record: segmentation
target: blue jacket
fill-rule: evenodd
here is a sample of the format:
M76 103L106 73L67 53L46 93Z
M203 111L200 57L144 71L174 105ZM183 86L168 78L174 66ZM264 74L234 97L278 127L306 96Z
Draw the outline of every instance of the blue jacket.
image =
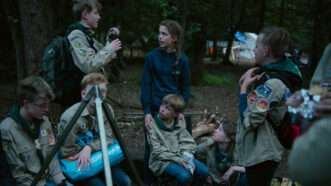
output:
M176 53L168 53L160 48L156 48L149 53L145 59L143 76L142 80L141 89L141 101L145 114L158 112L159 107L164 96L171 93L182 95L186 103L188 101L190 93L189 86L190 82L190 78L189 65L187 57L183 53L181 56L177 65L176 64Z

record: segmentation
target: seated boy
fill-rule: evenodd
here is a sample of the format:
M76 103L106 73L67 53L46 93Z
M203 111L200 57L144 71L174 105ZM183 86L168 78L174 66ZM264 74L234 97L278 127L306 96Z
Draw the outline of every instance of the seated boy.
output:
M60 148L60 157L72 160L77 160L79 168L83 168L89 166L91 154L93 152L101 150L101 144L96 117L96 111L95 100L96 99L92 98L67 137L65 144ZM99 73L91 73L84 76L81 83L82 89L81 93L82 99L86 96L91 88L97 84L103 97L106 97L107 93L107 86L108 82L105 76ZM131 181L127 174L121 169L117 166L113 166L111 170L113 179L116 184L122 186L131 186ZM65 111L62 115L60 121L58 125L59 132L62 133L66 126L69 122L78 109L81 103L76 103ZM87 185L105 185L105 182L97 175L81 181L81 183L85 183ZM112 136L112 132L109 124L107 120L105 120L105 129L107 141L108 146L114 141ZM112 110L111 106L109 105L110 110Z
M50 121L48 119L50 101L54 98L54 93L50 87L41 77L35 76L31 76L24 79L19 82L18 97L18 104L14 104L11 108L7 116L0 124L1 141L4 154L9 166L10 172L14 178L16 185L25 186L31 185L35 176L40 170L43 162L49 154L51 150L55 145L55 138ZM53 158L43 178L37 182L37 186L52 185L65 185L67 184L60 168L60 165L57 158Z
M209 175L208 168L202 163L194 158L193 154L196 147L196 144L193 138L185 128L185 119L181 116L179 120L177 117L184 107L184 101L182 97L174 94L169 94L163 98L161 106L160 106L158 115L154 117L154 119L150 129L148 130L147 139L150 146L151 152L149 160L149 167L154 174L158 176L165 174L175 178L180 185L187 185L193 182L201 185L202 181L204 183Z

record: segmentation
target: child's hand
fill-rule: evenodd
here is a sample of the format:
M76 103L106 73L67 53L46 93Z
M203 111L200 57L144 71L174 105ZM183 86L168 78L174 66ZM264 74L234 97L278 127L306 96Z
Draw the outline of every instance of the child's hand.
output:
M253 73L255 74L256 72L259 68L260 67L253 67L255 68L251 68L248 70L240 77L239 84L241 86L245 78L249 75Z
M145 116L144 123L145 121L145 126L148 130L151 129L151 125L153 120L153 118L151 114L146 114Z
M316 112L321 115L324 114L330 114L331 112L331 92L330 92L326 93L326 94L322 96L320 101L316 106Z
M78 154L78 158L77 156L78 162L78 168L81 168L88 167L90 163L90 159L91 153L92 150L90 146L86 145Z
M223 177L222 175L222 180L229 181L230 178L235 171L234 170L232 166L224 173Z
M107 42L107 46L105 47L110 47L112 51L116 52L122 48L122 45L120 40L118 39L116 39L114 40L110 42L111 43Z
M212 137L213 140L217 142L223 142L224 140L224 134L222 135L221 131L217 129L215 130L214 131Z

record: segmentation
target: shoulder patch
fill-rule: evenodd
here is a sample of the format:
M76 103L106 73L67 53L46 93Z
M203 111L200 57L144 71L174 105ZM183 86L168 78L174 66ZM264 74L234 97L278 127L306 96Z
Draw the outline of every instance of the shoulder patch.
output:
M258 100L257 99L256 105L256 109L261 112L265 112L269 109L270 103L267 99L262 98Z
M259 96L264 97L266 98L270 96L272 92L272 90L268 85L262 84L263 85L259 85L255 90L256 94Z

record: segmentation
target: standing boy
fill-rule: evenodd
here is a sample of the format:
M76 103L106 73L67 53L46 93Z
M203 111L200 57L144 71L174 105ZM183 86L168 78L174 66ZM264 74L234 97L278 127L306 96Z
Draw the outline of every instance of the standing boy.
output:
M74 1L73 8L73 12L77 21L69 26L66 32L66 36L68 40L74 65L72 69L71 79L63 83L66 85L63 89L70 92L64 92L64 107L70 106L74 103L80 100L80 90L79 83L84 75L91 72L100 72L105 73L104 69L103 67L109 63L112 59L116 57L116 53L121 47L121 42L118 38L112 41L107 41L105 46L95 39L95 31L98 27L101 17L99 12L102 7L98 0L80 0L78 1ZM109 29L108 34L112 34L119 35L119 30L113 27Z

